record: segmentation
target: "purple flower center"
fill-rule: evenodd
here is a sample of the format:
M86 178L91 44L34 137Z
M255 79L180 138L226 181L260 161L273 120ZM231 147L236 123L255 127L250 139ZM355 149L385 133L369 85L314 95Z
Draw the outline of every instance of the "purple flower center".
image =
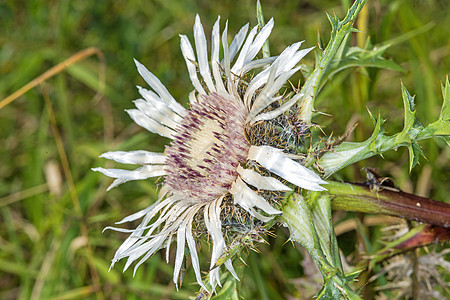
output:
M236 167L242 162L246 161L250 145L245 136L245 121L247 114L246 110L239 99L234 99L231 95L223 96L215 93L203 97L199 102L193 103L188 115L183 120L171 145L165 150L168 175L166 177L166 183L175 191L187 198L206 202L214 200L227 193L237 176Z

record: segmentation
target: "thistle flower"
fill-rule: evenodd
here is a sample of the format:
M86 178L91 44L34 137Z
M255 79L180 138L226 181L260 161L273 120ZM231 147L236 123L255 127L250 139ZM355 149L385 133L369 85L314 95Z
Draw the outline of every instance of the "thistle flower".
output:
M119 151L103 153L101 157L114 160L120 163L141 165L136 170L130 170L97 168L93 169L115 179L108 190L128 181L164 176L164 181L157 202L145 209L123 219L119 224L143 218L141 224L134 230L107 227L114 230L131 233L115 254L111 265L123 258L128 258L125 269L140 258L134 270L159 249L166 247L167 261L172 240L175 236L177 245L173 280L177 285L187 243L197 281L204 289L193 231L193 222L201 219L212 241L210 284L213 289L219 283L219 267L213 268L218 260L226 251L226 243L222 229L221 212L226 199L232 199L233 205L243 209L256 219L265 222L282 212L273 207L259 191L290 191L289 187L276 178L281 178L301 188L316 191L325 190L320 184L326 183L316 174L288 156L281 150L268 145L252 145L248 137L253 124L277 118L297 102L301 95L296 95L285 101L277 92L299 68L294 66L312 49L299 50L301 41L286 48L279 56L260 59L254 59L272 30L274 23L272 18L260 31L255 26L247 36L248 24L242 27L229 46L227 39L227 23L220 39L219 18L212 29L211 58L208 57L207 42L200 18L197 14L194 27L195 53L189 39L181 34L181 50L186 63L190 78L195 89L189 95L190 109L186 109L179 104L157 78L141 64L135 60L138 71L153 90L137 87L142 98L134 101L137 109L131 109L126 111L137 124L152 132L172 140L163 153L154 153L140 150L127 152ZM266 174L274 174L279 177L266 176L246 167L248 162L255 162L267 170ZM223 265L238 278L229 259ZM223 59L219 58L220 43L223 49ZM250 81L245 79L251 70L253 77ZM278 107L271 106L275 102L282 102Z

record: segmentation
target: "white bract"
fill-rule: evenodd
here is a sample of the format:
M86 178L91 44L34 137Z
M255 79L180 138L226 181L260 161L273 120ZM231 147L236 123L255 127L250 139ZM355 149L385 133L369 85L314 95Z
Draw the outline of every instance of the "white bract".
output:
M128 181L164 176L164 184L159 193L159 200L147 208L123 219L119 224L142 218L142 222L136 229L130 230L108 227L117 231L130 232L129 236L116 252L111 264L123 258L127 258L125 269L138 259L135 269L159 249L166 247L168 262L170 245L174 239L177 245L173 280L177 285L187 243L198 283L206 289L201 277L200 266L192 230L192 222L203 215L204 224L212 240L212 254L210 266L210 284L213 289L220 284L218 267L214 268L217 260L227 251L220 216L224 198L230 194L234 202L255 218L265 222L282 212L274 208L259 194L258 190L287 191L291 189L276 178L265 176L244 167L248 161L255 161L272 173L297 186L314 191L325 190L321 185L327 183L312 171L286 156L282 150L267 146L250 145L245 130L250 130L253 123L278 117L290 108L302 95L296 95L274 110L267 110L270 104L279 100L278 91L299 68L294 66L312 49L299 50L301 42L289 46L277 57L254 59L268 37L274 25L273 18L259 31L255 26L247 36L248 24L243 27L228 46L227 23L221 36L218 19L212 30L211 57L208 56L207 42L200 19L197 15L194 27L195 52L188 38L181 34L181 49L194 90L189 96L191 108L187 110L177 102L159 80L139 62L135 61L138 71L152 89L137 88L143 99L134 100L136 108L126 111L136 123L149 131L171 139L170 144L163 153L154 153L140 150L127 152L119 151L103 153L102 157L126 164L137 164L139 168L131 170L97 168L93 169L115 179L109 189ZM244 75L253 70L255 76L243 85ZM224 266L238 278L229 259ZM223 50L224 58L219 58L220 46Z

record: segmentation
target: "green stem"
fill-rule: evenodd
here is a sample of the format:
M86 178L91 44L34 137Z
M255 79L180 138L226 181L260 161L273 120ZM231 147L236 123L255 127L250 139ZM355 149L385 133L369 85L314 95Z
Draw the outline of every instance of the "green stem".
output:
M327 197L320 199L314 196L309 199L310 204L300 195L294 193L288 197L286 202L283 206L283 214L276 219L289 228L290 232L290 239L301 244L309 253L317 265L323 277L324 283L322 288L315 297L319 299L362 299L347 284L349 281L343 273L340 264L339 257L333 258L334 253L332 252L333 242L327 242L330 235L334 235L332 228L327 226L328 230L321 230L317 231L317 226L324 229L324 222L331 222L331 212L323 214L320 207L311 208L311 204L325 205L325 210L330 210L330 205L324 202L331 200Z
M311 123L313 108L313 103L316 96L321 85L321 81L328 67L332 61L345 37L354 30L352 25L361 10L364 6L367 0L356 0L349 10L344 20L340 21L335 17L328 16L332 25L332 33L330 41L324 51L316 68L308 78L302 88L300 93L304 95L299 101L299 108L296 113L296 117L299 122Z
M291 234L290 239L301 244L308 252L318 266L325 280L327 278L327 274L336 272L336 269L327 261L321 248L319 240L311 218L312 218L312 213L303 197L294 193L293 195L289 196L287 201L283 206L283 214L278 217L278 221L279 221L289 228Z
M258 0L257 2L256 13L258 22L258 26L261 28L263 28L265 24L262 8L260 1ZM270 57L270 51L269 44L268 40L266 40L263 45L262 50L263 58L267 58Z

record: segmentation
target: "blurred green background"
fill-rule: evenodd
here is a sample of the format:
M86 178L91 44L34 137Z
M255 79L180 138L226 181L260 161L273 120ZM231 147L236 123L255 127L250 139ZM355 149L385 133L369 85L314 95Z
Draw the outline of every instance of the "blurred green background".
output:
M141 266L134 277L131 269L122 274L123 260L108 272L110 259L127 235L101 229L147 206L155 200L155 185L152 180L128 183L106 193L105 189L112 181L105 176L91 171L92 167L114 165L96 157L110 150L137 150L162 151L167 140L144 130L132 122L123 109L134 107L131 101L139 97L135 85L146 85L135 69L133 58L138 59L160 78L174 97L185 105L191 86L179 48L179 33L186 34L191 38L195 14L200 14L208 39L217 15L229 22L230 39L245 23L256 24L255 1L139 1L4 1L0 2L0 100L5 98L50 68L85 48L97 47L105 58L94 55L67 67L62 72L34 88L0 111L0 299L147 299L186 299L198 290L192 269L188 267L183 284L178 293L172 281L173 263L165 264L163 250ZM371 0L356 25L364 33L354 34L352 43L362 46L369 35L373 44L392 43L385 56L394 60L405 69L404 73L375 69L351 69L338 74L323 88L315 108L332 116L318 116L314 121L324 126L325 133L342 134L347 127L360 123L350 139L359 142L369 137L373 128L365 107L387 119L386 127L391 135L401 130L403 121L400 81L416 96L417 116L425 125L437 119L442 101L440 86L450 68L450 8L447 0L417 0L405 1ZM312 278L309 262L298 248L285 243L289 235L284 229L273 230L278 238L266 237L269 244L259 245L259 253L249 250L239 293L247 299L268 299L305 298L320 287ZM363 181L360 168L364 166L378 167L383 175L392 177L403 190L448 202L449 184L449 148L440 141L426 141L420 144L427 157L409 174L407 149L402 149L345 169L336 178L351 181ZM271 53L276 56L287 46L299 40L305 40L304 48L317 45L317 34L326 44L330 31L325 11L343 17L350 1L311 0L297 1L262 1L265 18L275 18L275 27L270 38ZM354 235L338 237L345 242L345 254L352 256L356 248ZM205 242L201 247L202 270L208 270L210 249ZM301 62L312 67L315 55L310 54ZM103 74L106 79L104 91L99 88ZM348 218L353 215L339 213L337 220ZM368 238L378 248L375 234ZM302 79L299 75L291 80L296 85Z

